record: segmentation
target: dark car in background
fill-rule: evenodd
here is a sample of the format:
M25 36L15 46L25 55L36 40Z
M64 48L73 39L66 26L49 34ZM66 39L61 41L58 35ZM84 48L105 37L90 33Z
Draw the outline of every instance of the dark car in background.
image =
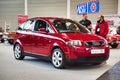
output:
M111 47L112 48L117 48L120 43L120 34L118 34L118 29L115 27L109 27L109 32L106 39L107 39L108 43Z
M14 39L15 31L10 31L12 32L8 32L8 39L7 39L9 44L13 45L12 44L14 43Z
M3 31L2 27L0 27L0 42L3 43L4 41L3 37L4 29Z

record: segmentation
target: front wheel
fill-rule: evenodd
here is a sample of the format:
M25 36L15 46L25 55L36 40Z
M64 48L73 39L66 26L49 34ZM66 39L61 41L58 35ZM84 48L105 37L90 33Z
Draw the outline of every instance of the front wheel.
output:
M63 52L60 48L57 48L53 50L52 53L51 60L54 67L60 69L65 68L66 63L65 58L65 56Z
M19 60L23 60L25 56L24 56L20 45L18 44L16 44L14 48L14 55L15 59Z

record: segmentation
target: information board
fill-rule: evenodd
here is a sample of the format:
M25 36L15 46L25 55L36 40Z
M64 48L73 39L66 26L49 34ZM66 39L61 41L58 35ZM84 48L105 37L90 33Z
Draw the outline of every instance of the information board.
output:
M87 3L85 4L86 3L77 5L77 14L86 14L87 12Z
M93 2L88 2L88 13L94 13L99 12L99 1L91 1Z
M99 0L94 0L96 1L91 1L86 3L78 4L77 7L77 14L82 14L95 13L99 12L100 6Z

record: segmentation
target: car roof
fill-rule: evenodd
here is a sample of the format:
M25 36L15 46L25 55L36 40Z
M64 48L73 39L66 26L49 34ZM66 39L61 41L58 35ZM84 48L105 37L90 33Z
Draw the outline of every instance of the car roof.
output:
M34 17L27 20L32 20L35 19L33 20L45 19L66 19L68 18L56 17Z

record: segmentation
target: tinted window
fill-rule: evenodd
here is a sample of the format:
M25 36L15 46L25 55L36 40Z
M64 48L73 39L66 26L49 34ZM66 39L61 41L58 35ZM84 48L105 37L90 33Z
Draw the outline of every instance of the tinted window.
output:
M49 31L49 33L54 33L54 31L51 27L47 22L42 20L40 20L36 21L36 22L34 30L37 31L39 31L39 28L46 28L46 31Z
M24 30L27 30L32 31L32 29L34 25L34 20L30 20L26 22L24 26Z
M81 25L78 23L74 21L65 19L54 19L56 20L51 20L53 24L56 28L58 31L58 32L62 33L67 32L82 33L89 33L89 31Z
M18 30L23 30L24 28L25 22L21 24L18 28Z
M49 24L48 25L47 23L46 30L50 32L48 33L54 33L54 31Z
M23 23L19 26L18 30L27 30L32 31L32 29L34 25L34 20L28 20L28 21Z

